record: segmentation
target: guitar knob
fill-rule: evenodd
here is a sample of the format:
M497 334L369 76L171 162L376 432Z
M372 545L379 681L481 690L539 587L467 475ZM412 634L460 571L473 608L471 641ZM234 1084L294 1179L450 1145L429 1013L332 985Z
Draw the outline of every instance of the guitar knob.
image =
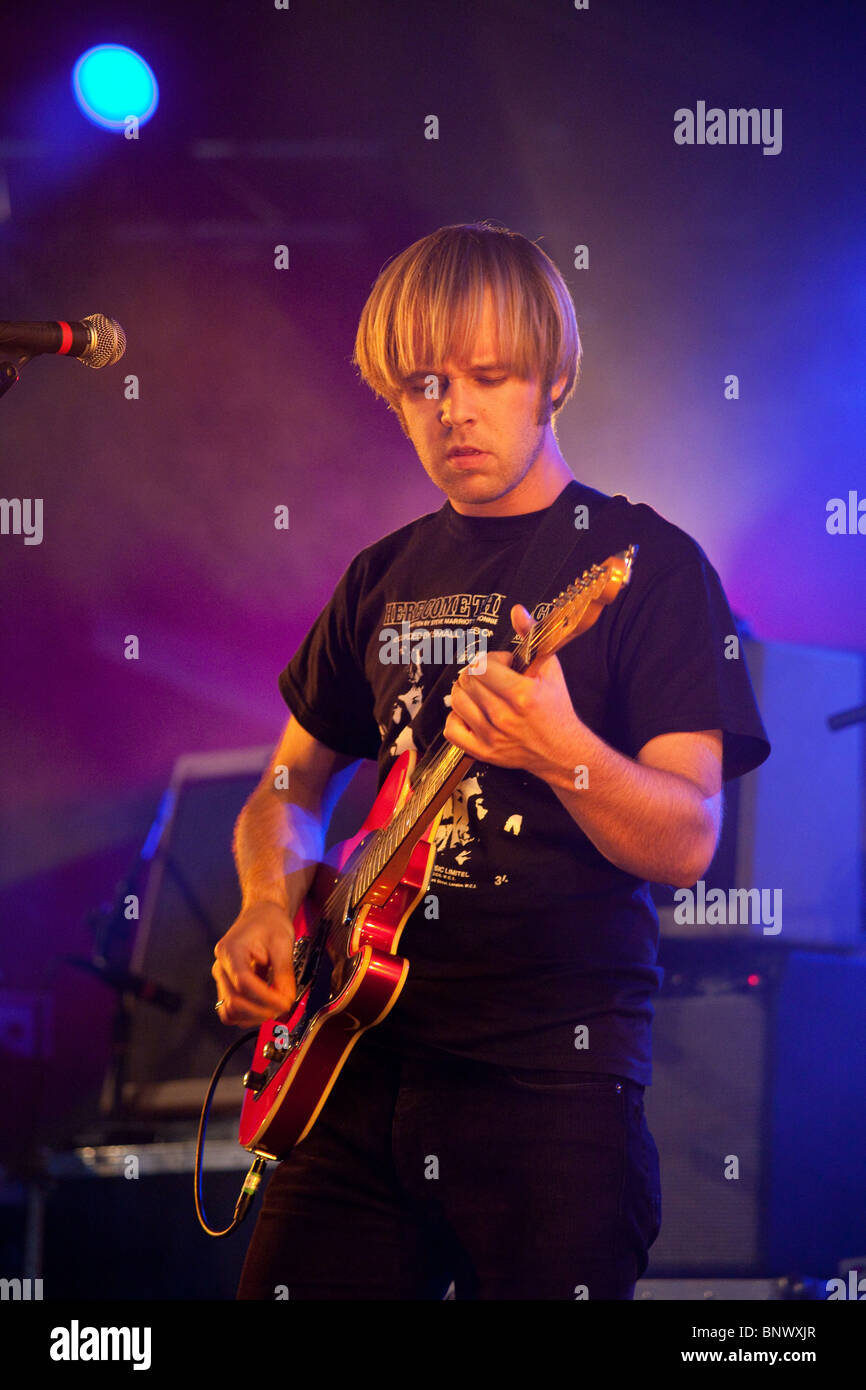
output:
M243 1086L248 1089L254 1090L259 1090L267 1080L267 1074L263 1072L257 1072L253 1070L248 1070L243 1077Z
M286 1048L278 1046L276 1042L270 1041L263 1046L263 1056L269 1061L278 1060L285 1055Z

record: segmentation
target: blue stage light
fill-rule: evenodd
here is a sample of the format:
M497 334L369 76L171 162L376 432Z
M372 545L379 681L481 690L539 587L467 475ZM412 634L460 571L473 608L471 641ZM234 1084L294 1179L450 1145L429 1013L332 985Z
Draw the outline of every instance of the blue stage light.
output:
M152 69L141 56L123 45L103 44L91 48L78 59L73 70L72 85L77 104L89 120L107 129L118 131L123 130L129 117L134 116L142 126L155 112L159 99L158 85Z

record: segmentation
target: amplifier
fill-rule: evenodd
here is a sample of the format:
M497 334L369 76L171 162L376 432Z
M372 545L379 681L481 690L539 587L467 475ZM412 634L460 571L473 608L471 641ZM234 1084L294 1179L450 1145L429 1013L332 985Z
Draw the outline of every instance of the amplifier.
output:
M866 960L860 955L790 949L771 942L688 943L664 941L660 957L667 973L653 1023L654 1081L644 1094L647 1119L660 1153L663 1228L651 1252L647 1277L796 1276L833 1277L840 1262L866 1250Z

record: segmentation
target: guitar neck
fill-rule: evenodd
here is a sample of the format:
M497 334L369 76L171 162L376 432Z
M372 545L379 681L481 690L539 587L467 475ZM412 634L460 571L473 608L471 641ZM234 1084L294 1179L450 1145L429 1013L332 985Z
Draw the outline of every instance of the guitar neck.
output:
M396 810L387 826L380 831L368 854L356 868L351 893L352 907L364 899L380 903L385 901L399 881L414 848L426 828L474 763L474 758L448 742L423 770L400 807Z

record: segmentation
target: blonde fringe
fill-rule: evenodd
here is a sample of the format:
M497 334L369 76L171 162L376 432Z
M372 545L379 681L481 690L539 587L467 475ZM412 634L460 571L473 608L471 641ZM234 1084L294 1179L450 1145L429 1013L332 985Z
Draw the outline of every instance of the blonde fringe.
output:
M379 274L360 317L352 361L375 394L383 398L402 421L398 404L405 377L448 360L469 361L480 326L486 292L492 295L497 329L499 362L521 378L539 377L544 401L558 378L566 376L564 388L551 405L551 414L563 408L578 380L582 351L572 298L558 268L533 241L488 221L444 227L417 241L386 264Z

